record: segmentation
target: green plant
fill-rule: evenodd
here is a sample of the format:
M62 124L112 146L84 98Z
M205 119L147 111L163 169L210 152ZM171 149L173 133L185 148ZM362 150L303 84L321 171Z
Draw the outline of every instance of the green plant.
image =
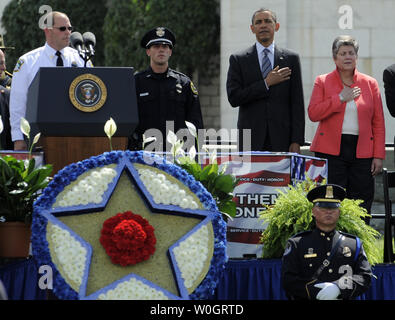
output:
M233 191L239 181L233 175L225 174L225 167L221 170L216 162L207 165L203 167L193 159L187 156L183 156L176 159L176 164L177 164L193 176L196 180L201 182L208 192L210 192L217 204L218 210L232 217L236 216L236 205L233 199Z
M262 258L279 258L282 256L287 240L292 236L300 232L314 228L314 223L311 211L313 204L307 200L306 194L317 185L309 179L301 183L298 183L295 187L291 186L287 191L279 191L279 195L274 205L270 206L266 206L266 210L261 213L260 217L267 226L261 236L261 242L263 245ZM375 264L381 262L381 254L379 249L376 244L380 233L371 227L365 224L362 218L368 216L367 211L359 205L363 200L358 200L344 199L341 204L340 215L337 225L337 229L344 232L358 236L362 240L364 249L370 263Z
M19 221L27 223L31 223L33 208L33 203L40 194L40 190L46 187L49 181L49 176L52 171L52 165L41 166L36 168L34 157L27 160L18 160L11 156L7 155L0 157L0 216L3 221Z
M47 165L36 167L36 163L32 155L33 146L37 143L40 137L40 133L36 134L30 145L30 125L28 121L22 117L20 123L20 128L22 132L27 138L29 142L29 146L28 160L19 160L9 155L0 157L0 218L1 222L5 222L18 221L28 223L32 221L33 203L39 195L41 190L46 187L49 181L49 177L52 171L52 165Z

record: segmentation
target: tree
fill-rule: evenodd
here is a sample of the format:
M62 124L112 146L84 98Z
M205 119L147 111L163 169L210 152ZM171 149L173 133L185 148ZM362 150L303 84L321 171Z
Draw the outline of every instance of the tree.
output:
M104 39L106 43L105 54L106 65L119 66L132 66L137 70L144 70L148 65L148 59L144 49L140 47L140 41L146 31L158 26L165 26L172 30L177 38L170 64L174 68L178 69L189 76L195 71L202 73L207 72L211 56L219 54L219 32L220 22L218 1L212 0L197 0L193 1L177 0L114 0L109 2L109 7L104 26Z
M75 31L82 33L89 31L95 34L97 45L93 61L95 65L104 65L104 46L102 29L103 21L107 11L106 5L107 0L86 0L83 2L76 0L60 1L62 0L39 0L35 1L29 0L13 0L5 7L1 21L6 32L4 36L6 45L15 47L15 50L9 50L6 57L9 71L12 71L18 57L31 50L44 45L45 40L43 32L39 27L39 21L44 13L39 13L39 8L44 5L50 6L53 11L60 11L67 14Z

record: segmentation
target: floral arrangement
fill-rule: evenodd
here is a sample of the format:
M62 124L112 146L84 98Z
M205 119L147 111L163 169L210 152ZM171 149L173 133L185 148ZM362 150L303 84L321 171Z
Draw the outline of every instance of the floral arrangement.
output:
M70 165L59 171L35 203L32 230L32 244L33 252L39 264L52 265L54 278L54 292L60 299L104 299L111 298L122 299L163 298L178 299L207 299L213 292L223 271L226 260L226 226L214 200L204 187L190 175L179 167L168 162L162 158L146 152L112 151ZM126 276L92 293L85 292L92 267L91 255L95 255L95 250L70 227L65 226L58 220L73 215L88 217L107 204L118 184L122 171L128 171L130 179L141 192L142 198L152 207L164 214L178 215L188 217L200 217L197 225L170 247L169 253L179 289L179 294L175 294L132 272ZM104 246L123 250L127 243L137 244L144 252L140 251L145 267L159 253L153 249L157 227L153 230L133 212L141 214L132 208L131 212L115 213L101 226ZM65 208L56 205L59 199L64 199L72 184L79 187L78 182L105 168L110 168L116 172L111 174L113 180L108 180L106 189L103 194L103 201L99 204L92 201L87 205L75 206L75 202L66 203ZM161 188L152 189L146 186L143 176L149 173L162 182L163 186L174 187L169 184L170 180L178 181L176 186L182 191L192 193L191 199L187 197L173 201L168 199L164 200L167 205L152 200L157 198ZM132 258L135 254L124 255L119 253L114 255L120 264L129 264L124 268L132 268L142 264ZM66 253L59 258L57 252L53 250L54 244L63 241L67 243ZM131 229L137 229L139 236L125 239L120 234L127 235ZM190 203L184 208L180 206L184 198ZM197 263L203 260L209 261L207 266ZM147 172L140 167L147 167L151 172ZM88 186L92 186L94 180L89 180ZM150 237L149 246L145 241ZM115 230L110 237L110 229ZM58 227L48 227L53 224ZM68 264L75 264L69 268ZM61 230L66 230L68 234Z
M150 225L148 221L140 216L129 211L123 213L119 213L115 216L108 219L104 222L102 231L101 232L100 242L103 246L114 264L120 264L121 266L132 265L148 259L155 251L155 247L156 239L154 233L154 228Z

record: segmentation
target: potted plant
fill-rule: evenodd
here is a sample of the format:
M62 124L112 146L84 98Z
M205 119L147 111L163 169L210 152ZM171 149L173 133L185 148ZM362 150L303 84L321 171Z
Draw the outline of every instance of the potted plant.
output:
M52 165L37 166L34 158L31 154L33 146L38 140L41 134L37 134L31 144L27 160L19 160L10 155L0 156L0 257L12 258L28 256L31 232L30 227L32 219L33 208L33 204L43 188L47 186L52 169ZM30 145L30 127L28 122L22 118L21 123L22 132L28 137Z

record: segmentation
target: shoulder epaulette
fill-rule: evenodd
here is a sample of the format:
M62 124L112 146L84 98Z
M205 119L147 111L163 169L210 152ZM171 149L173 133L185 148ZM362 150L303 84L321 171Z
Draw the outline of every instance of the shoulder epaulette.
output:
M307 231L302 231L292 236L291 238L297 237L301 237L300 236L309 234L313 231L311 230L305 230Z
M354 238L354 239L359 238L355 235L351 234L341 231L338 231L339 233L347 237Z

